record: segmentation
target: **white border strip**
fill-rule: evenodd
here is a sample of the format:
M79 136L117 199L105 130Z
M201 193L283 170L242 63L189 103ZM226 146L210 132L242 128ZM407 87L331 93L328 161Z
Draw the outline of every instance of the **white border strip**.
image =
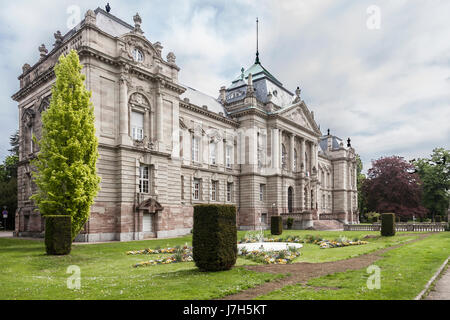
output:
M441 273L447 264L449 260L450 257L448 257L437 271L434 275L428 282L425 287L414 299L415 300L421 300L431 285Z

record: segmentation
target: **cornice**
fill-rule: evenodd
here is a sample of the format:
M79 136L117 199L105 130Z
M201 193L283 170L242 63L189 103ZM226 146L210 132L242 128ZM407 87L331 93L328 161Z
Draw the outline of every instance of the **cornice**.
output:
M184 102L185 101L180 101L179 103L180 107L183 107L194 112L202 114L219 121L224 122L233 126L238 127L239 127L239 122L231 119L226 118L225 116L221 116L213 112L202 108L192 104Z

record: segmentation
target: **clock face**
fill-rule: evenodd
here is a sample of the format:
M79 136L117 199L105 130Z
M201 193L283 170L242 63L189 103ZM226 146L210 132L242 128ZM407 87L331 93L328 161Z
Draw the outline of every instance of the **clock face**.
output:
M133 52L133 59L137 62L142 62L144 58L143 53L138 49L134 49Z

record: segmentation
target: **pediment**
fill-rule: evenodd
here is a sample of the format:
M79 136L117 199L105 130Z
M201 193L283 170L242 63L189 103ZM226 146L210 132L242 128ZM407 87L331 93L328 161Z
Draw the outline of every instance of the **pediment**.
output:
M145 66L148 67L152 66L155 57L161 58L161 52L158 50L144 37L135 33L128 33L120 37L121 42L119 42L120 50L122 56L135 62L136 63L141 63ZM140 50L143 54L143 62L138 62L134 61L133 53L134 49Z
M309 130L318 133L316 134L321 134L319 129L315 121L312 117L307 107L303 103L286 109L287 110L282 110L279 114L280 116L297 124Z

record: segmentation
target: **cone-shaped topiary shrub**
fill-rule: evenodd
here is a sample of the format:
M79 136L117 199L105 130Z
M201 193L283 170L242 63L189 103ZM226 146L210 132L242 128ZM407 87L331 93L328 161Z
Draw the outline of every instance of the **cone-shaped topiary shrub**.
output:
M45 218L45 242L46 250L47 254L52 255L65 255L70 253L71 249L72 238L71 227L71 216L67 215L46 215Z
M237 240L236 217L236 207L231 205L195 205L194 210L193 241L193 259L197 267L203 271L215 271L228 270L236 263L237 255Z
M393 213L383 213L381 216L381 236L394 236L395 234L395 214Z
M272 216L271 219L271 234L274 235L281 235L283 231L282 218L281 216Z

